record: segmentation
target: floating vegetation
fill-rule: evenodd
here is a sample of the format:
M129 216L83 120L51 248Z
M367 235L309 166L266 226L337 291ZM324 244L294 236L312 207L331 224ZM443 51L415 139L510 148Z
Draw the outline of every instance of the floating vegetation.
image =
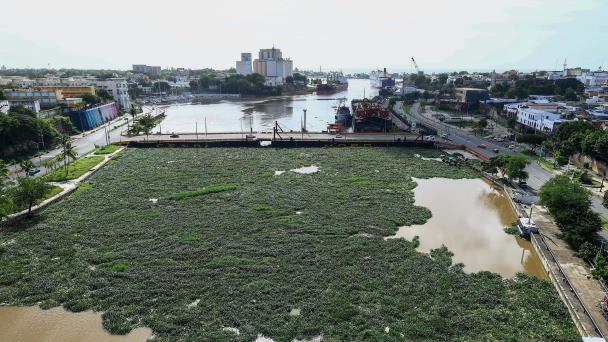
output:
M506 234L513 235L519 235L518 222L516 221L509 226L503 228L503 229Z
M43 210L36 220L21 223L0 233L0 302L15 305L40 304L46 308L62 305L77 310L103 311L103 325L109 332L123 334L140 325L152 328L157 341L252 341L263 337L275 341L310 340L323 335L323 341L569 341L580 339L568 313L551 284L523 274L508 280L489 272L465 273L460 265L453 265L450 251L442 247L429 254L416 251L417 243L401 239L381 239L394 234L400 226L425 223L432 213L414 205L412 177L477 178L475 171L417 158L413 154L435 157L440 153L434 150L391 148L343 148L262 149L238 148L184 149L131 149L90 178L91 187ZM290 172L273 178L274 170L289 170L315 164L323 171L310 178ZM288 315L294 307L300 310L300 315ZM154 205L149 198L161 199Z
M219 185L213 185L209 186L199 189L191 191L182 192L169 196L169 200L170 199L178 200L192 197L196 197L211 193L216 193L231 190L237 189L239 184L221 184Z

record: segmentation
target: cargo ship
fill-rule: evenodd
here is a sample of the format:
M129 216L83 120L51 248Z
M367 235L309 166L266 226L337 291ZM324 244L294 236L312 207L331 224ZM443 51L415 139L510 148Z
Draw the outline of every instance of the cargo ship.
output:
M375 70L370 73L370 82L372 87L377 88L391 88L395 86L395 79L388 75L385 67L383 70Z
M390 116L389 109L383 105L382 98L378 97L371 99L355 99L351 101L351 105L353 118L353 125L354 131L387 131L391 129L392 123Z
M352 122L352 116L349 107L345 105L346 99L341 99L339 104L336 109L335 122L328 124L327 129L330 132L343 132L347 130L347 128L351 126Z
M340 124L345 127L349 127L350 126L352 121L352 117L350 109L345 105L343 101L340 101L340 103L337 108L336 110L335 121L337 124Z
M330 73L327 78L326 83L318 83L316 87L317 94L325 95L345 91L348 89L348 79L341 73Z

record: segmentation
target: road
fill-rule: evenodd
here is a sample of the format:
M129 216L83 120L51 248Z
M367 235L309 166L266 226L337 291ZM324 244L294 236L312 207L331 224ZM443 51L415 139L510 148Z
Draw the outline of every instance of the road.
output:
M122 127L126 122L124 115L99 127L92 131L87 132L72 137L72 144L75 148L78 156L84 155L94 150L96 146L102 146L106 145L105 133L107 129L111 141L119 141L124 139L121 135ZM30 159L40 171L39 176L44 174L48 171L43 165L48 161L59 155L61 152L61 148L57 148ZM15 177L22 171L18 164L9 165L9 170L11 177Z
M477 152L490 157L496 154L491 151L498 148L500 154L512 155L516 153L492 142L471 134L458 128L427 117L420 113L420 106L418 102L411 106L409 116L412 121L436 129L440 134L445 133L449 135L449 140L454 143L463 145ZM556 175L556 174L542 167L537 162L533 162L525 168L529 175L528 184L533 192L537 192L543 184ZM593 211L608 219L608 209L603 206L601 199L597 196L593 195L591 198L591 207ZM394 109L400 114L405 115L401 102L396 102ZM600 235L608 242L608 232L601 230ZM486 145L486 148L479 148L481 144Z

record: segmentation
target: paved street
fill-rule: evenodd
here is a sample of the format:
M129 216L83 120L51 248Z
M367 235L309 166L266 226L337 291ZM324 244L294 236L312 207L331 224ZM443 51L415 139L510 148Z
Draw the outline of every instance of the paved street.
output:
M450 141L458 144L462 144L475 151L490 157L496 155L491 151L495 148L499 150L499 154L513 155L515 152L500 146L490 141L477 136L472 135L469 133L456 127L448 125L438 120L434 120L423 115L419 112L420 108L419 102L411 106L409 117L413 121L437 129L439 134L448 133ZM525 168L529 175L528 184L531 189L535 192L546 182L556 175L554 173L544 168L536 162L533 162ZM608 209L603 206L600 198L596 196L592 196L592 209L599 214L608 219ZM401 101L397 103L393 109L404 115ZM608 241L608 232L603 231L599 233ZM487 145L485 149L477 147L481 144Z
M106 145L105 133L108 129L111 142L124 140L121 135L122 130L127 126L124 126L126 116L122 116L99 127L92 131L86 132L72 137L72 144L80 157L94 150L96 145L101 146ZM56 148L33 158L31 160L37 168L41 170L38 175L44 175L48 170L42 165L53 158L57 156L61 153L61 148ZM9 166L9 171L14 178L21 171L18 163L13 165ZM118 129L114 127L119 126Z

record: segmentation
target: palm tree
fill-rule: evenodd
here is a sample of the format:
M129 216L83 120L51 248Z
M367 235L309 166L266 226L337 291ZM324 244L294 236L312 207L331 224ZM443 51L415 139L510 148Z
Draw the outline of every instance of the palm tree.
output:
M77 157L77 153L75 147L72 145L67 136L64 136L61 142L62 150L62 155L64 162L65 173L67 177L68 171L68 163L69 159L76 159Z
M132 104L130 110L130 115L131 115L134 120L137 114L137 111L134 104Z
M20 166L22 170L26 175L27 176L31 170L35 168L35 166L31 160L27 159L24 160L20 162Z

